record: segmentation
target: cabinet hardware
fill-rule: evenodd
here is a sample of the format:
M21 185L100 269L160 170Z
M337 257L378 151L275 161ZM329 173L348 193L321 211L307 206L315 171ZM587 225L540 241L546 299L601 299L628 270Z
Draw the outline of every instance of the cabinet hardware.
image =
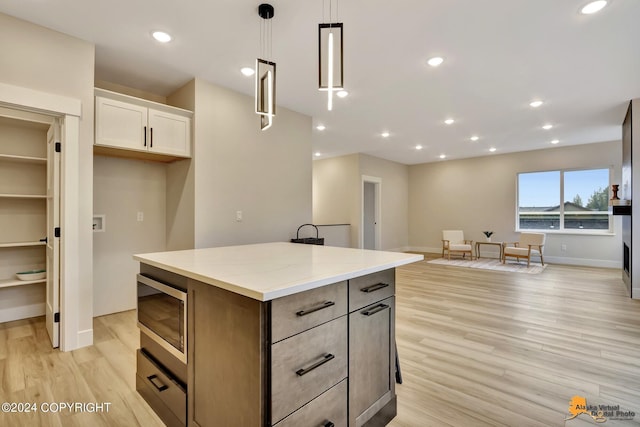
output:
M153 146L153 129L154 128L150 127L150 148L154 147Z
M385 283L380 283L376 284L363 288L360 289L361 292L369 293L385 288L389 286L389 284Z
M390 307L389 306L381 303L369 309L362 312L360 313L366 316L370 316L386 309Z
M144 126L144 145L146 148L147 144L147 126Z
M297 376L302 376L310 372L324 364L335 358L336 357L332 354L326 354L321 360L306 368L303 368L296 371Z
M159 392L161 392L169 388L168 387L168 386L162 383L157 376L158 375L153 374L153 375L147 377L147 378L156 388Z
M44 242L45 244L48 243L48 237L46 237L38 240L41 242Z
M335 427L335 424L333 422L329 421L326 421L322 423L322 427Z
M331 301L327 301L313 308L307 310L303 310L296 312L296 315L300 317L304 316L335 305L335 302Z
M60 153L61 153L61 142L55 142L54 149L55 152Z

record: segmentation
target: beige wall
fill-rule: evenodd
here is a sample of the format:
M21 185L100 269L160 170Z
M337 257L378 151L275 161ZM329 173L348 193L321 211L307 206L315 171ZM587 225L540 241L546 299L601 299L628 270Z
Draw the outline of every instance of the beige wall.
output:
M288 240L293 236L298 226L311 220L311 118L278 106L273 126L265 132L259 129L259 118L254 112L254 98L196 79L195 84L195 197L195 248ZM236 211L242 211L243 218L241 222L236 221Z
M94 213L105 215L106 231L93 233L94 261L94 315L97 316L136 308L136 294L135 277L139 269L138 263L133 260L132 254L140 253L164 251L166 247L166 199L167 165L155 162L96 156L94 160ZM142 221L138 221L138 212L143 212Z
M350 155L313 161L313 224L350 224L350 247L357 247L359 239L360 211L360 195L359 154Z
M364 154L355 154L346 156L313 161L313 222L319 224L327 224L346 223L351 224L351 247L359 247L362 218L362 175L381 178L381 250L402 250L408 246L408 166Z
M373 176L382 179L381 188L381 250L404 250L408 245L409 228L408 223L408 211L409 201L408 197L409 179L409 167L405 165L367 155L360 154L360 175Z
M194 111L193 128L193 160L177 161L167 167L167 249L172 250L287 240L293 237L298 226L311 220L311 118L279 107L272 127L265 132L259 130L259 118L254 112L253 98L195 78L167 98L167 103ZM242 211L242 222L236 221L236 211Z
M439 252L441 248L441 230L446 229L464 229L465 237L475 240L484 240L483 230L491 230L495 232L493 240L517 241L515 229L516 183L517 173L522 172L578 168L614 167L613 182L620 181L621 142L608 142L500 155L469 159L414 165L409 167L409 245L414 249ZM614 236L591 236L548 233L544 256L551 262L575 263L616 267L621 264L620 218L614 217ZM566 251L561 251L561 244L566 244Z
M79 99L82 103L82 113L80 127L77 167L79 173L78 194L70 195L79 201L79 222L76 230L67 230L68 235L77 235L78 239L73 244L79 246L75 249L80 254L78 265L71 266L74 271L73 285L79 304L72 307L66 307L67 315L72 311L77 322L73 328L79 332L78 337L69 337L69 345L73 348L75 342L90 343L93 325L92 306L92 234L91 230L92 212L92 159L93 129L94 45L89 43L0 13L0 82ZM68 239L67 244L73 243Z

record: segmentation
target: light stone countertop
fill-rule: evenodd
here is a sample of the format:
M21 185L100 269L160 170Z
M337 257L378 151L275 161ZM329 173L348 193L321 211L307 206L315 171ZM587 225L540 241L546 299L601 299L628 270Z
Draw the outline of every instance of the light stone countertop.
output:
M278 242L270 243L141 254L132 256L137 261L209 284L261 301L266 301L320 287L340 281L423 260L423 255L413 254Z

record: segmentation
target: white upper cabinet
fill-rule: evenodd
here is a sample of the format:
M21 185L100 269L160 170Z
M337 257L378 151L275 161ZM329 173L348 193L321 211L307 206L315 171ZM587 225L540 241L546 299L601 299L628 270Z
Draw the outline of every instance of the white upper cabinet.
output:
M141 157L140 154L148 153L160 160L171 160L177 158L187 158L191 156L191 112L177 108L104 90L96 89L96 97L95 144L98 149L96 153L128 156L126 151L118 152L109 149L121 149L139 153L130 153L131 157Z

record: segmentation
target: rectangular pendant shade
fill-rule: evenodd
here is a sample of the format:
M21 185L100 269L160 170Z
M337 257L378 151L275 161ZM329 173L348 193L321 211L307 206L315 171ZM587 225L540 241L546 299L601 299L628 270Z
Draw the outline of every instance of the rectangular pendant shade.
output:
M319 90L340 90L344 88L343 81L343 23L324 23L319 25Z
M257 58L256 63L255 100L256 104L255 112L261 116L261 129L266 130L271 126L276 110L276 102L275 98L276 92L276 63Z

